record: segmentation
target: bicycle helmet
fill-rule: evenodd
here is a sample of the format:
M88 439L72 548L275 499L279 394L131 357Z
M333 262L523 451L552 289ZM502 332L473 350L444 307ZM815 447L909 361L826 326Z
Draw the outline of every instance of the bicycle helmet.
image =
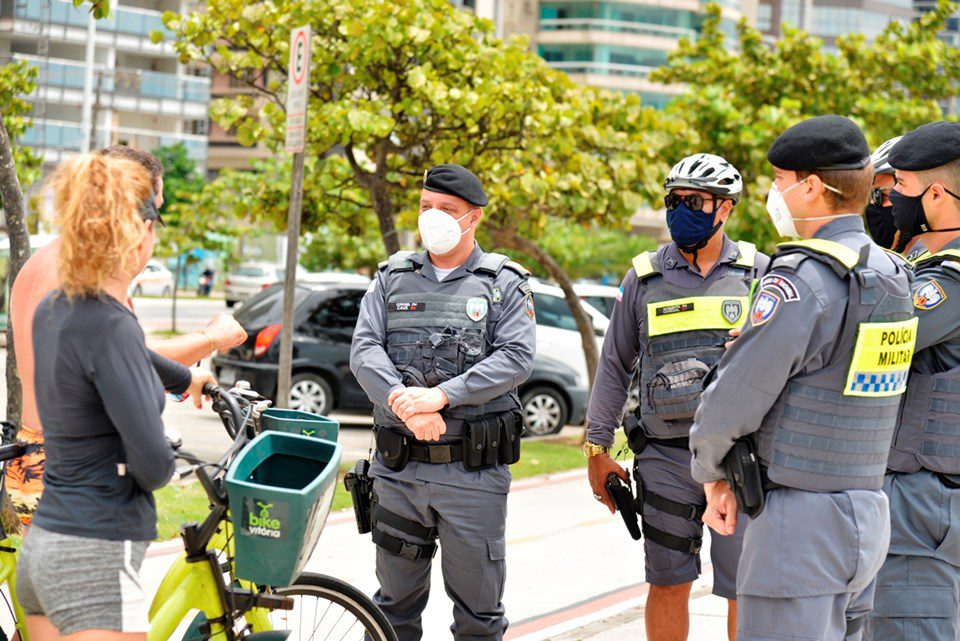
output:
M667 191L678 188L688 188L707 192L731 200L735 204L739 201L743 190L743 184L740 172L731 164L723 158L714 154L699 153L685 158L675 165L670 172L664 186Z
M871 158L874 168L874 174L895 174L894 168L890 166L888 159L891 151L896 144L900 141L903 136L897 136L881 144L873 153Z

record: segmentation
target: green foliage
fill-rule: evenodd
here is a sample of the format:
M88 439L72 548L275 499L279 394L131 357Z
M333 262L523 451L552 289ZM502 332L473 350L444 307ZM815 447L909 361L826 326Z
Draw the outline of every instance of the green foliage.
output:
M731 234L771 247L775 235L765 212L764 200L772 172L766 160L766 151L777 136L794 123L812 116L834 113L851 117L862 126L872 146L942 116L941 103L955 97L960 74L960 50L951 47L937 37L957 6L942 0L935 11L906 26L893 22L871 44L860 34L848 34L837 39L838 54L825 53L822 40L787 25L782 38L771 47L757 30L740 21L737 48L729 49L721 29L719 6L709 4L709 16L696 43L685 39L670 56L668 65L651 74L652 81L686 84L689 89L669 106L666 114L691 125L690 136L676 138L665 156L672 159L703 151L721 154L739 168L745 178L746 198L737 208L729 226Z
M38 178L41 159L28 148L18 142L25 132L33 124L30 117L31 105L24 98L34 91L38 69L30 65L25 61L15 61L0 67L0 113L11 140L13 155L20 184L26 187Z
M110 7L109 0L73 0L73 7L80 7L89 1L90 6L90 11L93 15L95 19L99 20L105 18L109 15Z
M151 152L162 164L164 173L163 178L163 195L164 203L160 209L161 213L165 214L178 203L190 199L192 194L199 192L205 183L196 161L189 157L187 146L182 143L177 143L170 146L155 149ZM176 224L179 217L171 212L170 220L164 219L169 224Z

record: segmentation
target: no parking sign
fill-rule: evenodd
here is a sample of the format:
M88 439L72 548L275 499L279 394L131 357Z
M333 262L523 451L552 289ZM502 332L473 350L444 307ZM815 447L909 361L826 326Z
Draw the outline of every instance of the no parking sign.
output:
M286 107L287 112L285 148L287 152L300 152L304 150L306 116L308 102L311 31L309 25L294 29L291 34L290 47L290 57L288 67L288 91Z

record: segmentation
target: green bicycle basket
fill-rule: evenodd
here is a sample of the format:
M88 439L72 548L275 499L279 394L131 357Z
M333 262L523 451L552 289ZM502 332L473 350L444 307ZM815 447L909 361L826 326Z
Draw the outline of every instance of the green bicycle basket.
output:
M304 567L315 547L331 507L342 453L341 445L333 442L294 434L271 431L260 434L243 449L228 471L226 481L229 504L234 524L235 542L235 572L237 576L260 585L278 587L291 585Z
M271 408L264 411L261 416L261 424L264 431L268 430L299 434L335 442L338 440L339 426L338 422L317 414L296 410Z

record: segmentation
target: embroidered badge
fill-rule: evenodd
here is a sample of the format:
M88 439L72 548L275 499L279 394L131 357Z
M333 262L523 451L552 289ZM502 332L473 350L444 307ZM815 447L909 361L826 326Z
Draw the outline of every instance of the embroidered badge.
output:
M916 308L924 310L929 310L935 308L945 301L947 297L942 288L936 280L931 280L915 290L913 297L913 303Z
M767 322L773 316L782 301L777 294L766 291L762 291L757 298L754 304L751 316L752 326L759 326Z
M622 302L624 293L624 289L623 286L620 286L616 298L616 302Z
M526 311L527 315L531 320L535 320L535 310L533 296L531 293L530 295L526 296L525 302L526 306Z
M776 274L767 274L760 282L759 289L771 291L781 298L782 302L788 302L800 300L800 296L797 287L786 277Z
M726 321L732 324L739 320L742 314L742 304L740 300L724 300L721 307L721 313Z
M488 304L486 299L477 297L478 298L470 298L466 304L466 312L468 317L475 322L478 322L487 316Z

